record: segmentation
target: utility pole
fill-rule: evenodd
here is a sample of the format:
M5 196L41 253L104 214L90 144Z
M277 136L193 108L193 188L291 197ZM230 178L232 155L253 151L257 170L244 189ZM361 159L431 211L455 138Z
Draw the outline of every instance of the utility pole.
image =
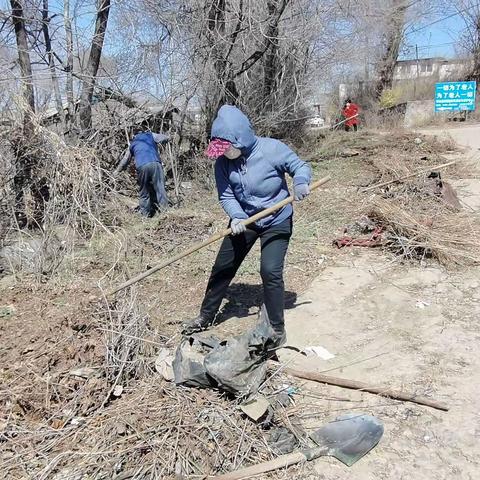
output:
M416 78L414 81L414 100L416 100L416 92L417 82L419 78L419 61L418 50L418 46L416 43L415 47L416 57Z

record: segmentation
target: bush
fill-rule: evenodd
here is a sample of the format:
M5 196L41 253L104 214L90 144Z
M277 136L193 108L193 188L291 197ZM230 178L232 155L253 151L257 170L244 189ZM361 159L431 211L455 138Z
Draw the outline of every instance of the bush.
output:
M379 101L380 108L390 108L398 104L400 100L401 95L401 91L397 88L393 88L391 89L386 89L383 91Z

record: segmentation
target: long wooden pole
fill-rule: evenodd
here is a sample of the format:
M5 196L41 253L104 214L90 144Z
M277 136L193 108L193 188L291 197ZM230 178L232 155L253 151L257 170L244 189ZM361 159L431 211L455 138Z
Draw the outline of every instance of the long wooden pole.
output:
M228 228L210 237L206 240L200 243L195 244L186 250L154 266L148 270L134 277L111 290L107 295L110 296L140 281L158 271L199 250L231 234L232 230ZM241 222L245 225L249 225L271 214L294 201L293 194L285 199L271 207L264 210ZM309 189L312 191L318 188L330 180L331 176L327 176L311 184Z
M412 178L419 175L427 173L427 172L442 169L457 163L457 161L452 161L447 163L439 165L411 174L392 180L375 185L362 189L363 193L374 189L379 188L407 179Z
M237 480L250 479L255 476L265 473L284 468L297 464L307 462L309 459L305 453L300 451L287 454L281 455L275 459L257 464L235 471L212 477L207 477L208 479L219 480Z
M285 368L284 372L294 377L326 384L372 393L391 398L410 402L431 407L443 411L448 411L450 408L446 405L424 396L420 396L415 394L391 389L384 387L375 387L362 382L330 376L315 372L299 370L290 368Z

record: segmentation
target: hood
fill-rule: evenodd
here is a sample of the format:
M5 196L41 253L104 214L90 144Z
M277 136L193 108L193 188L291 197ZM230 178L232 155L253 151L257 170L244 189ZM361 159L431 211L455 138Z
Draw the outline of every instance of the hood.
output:
M250 149L256 143L256 138L250 122L246 115L237 108L229 105L225 105L220 108L212 125L211 136L213 138L219 138L230 141L236 148L245 149Z
M148 138L150 134L150 132L140 132L133 136L132 142L135 141L142 141Z

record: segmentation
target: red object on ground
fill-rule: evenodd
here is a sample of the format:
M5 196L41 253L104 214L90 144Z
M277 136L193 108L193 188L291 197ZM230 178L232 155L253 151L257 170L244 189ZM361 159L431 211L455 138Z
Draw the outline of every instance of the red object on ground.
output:
M351 103L343 109L342 113L346 119L345 126L350 127L355 126L353 125L358 125L359 121L358 120L358 116L354 116L359 114L359 110L360 110L358 105L354 103ZM353 117L355 118L350 118Z
M347 246L373 247L382 246L382 235L383 227L377 227L371 234L370 238L355 238L348 236L344 236L334 240L333 244L339 248Z

